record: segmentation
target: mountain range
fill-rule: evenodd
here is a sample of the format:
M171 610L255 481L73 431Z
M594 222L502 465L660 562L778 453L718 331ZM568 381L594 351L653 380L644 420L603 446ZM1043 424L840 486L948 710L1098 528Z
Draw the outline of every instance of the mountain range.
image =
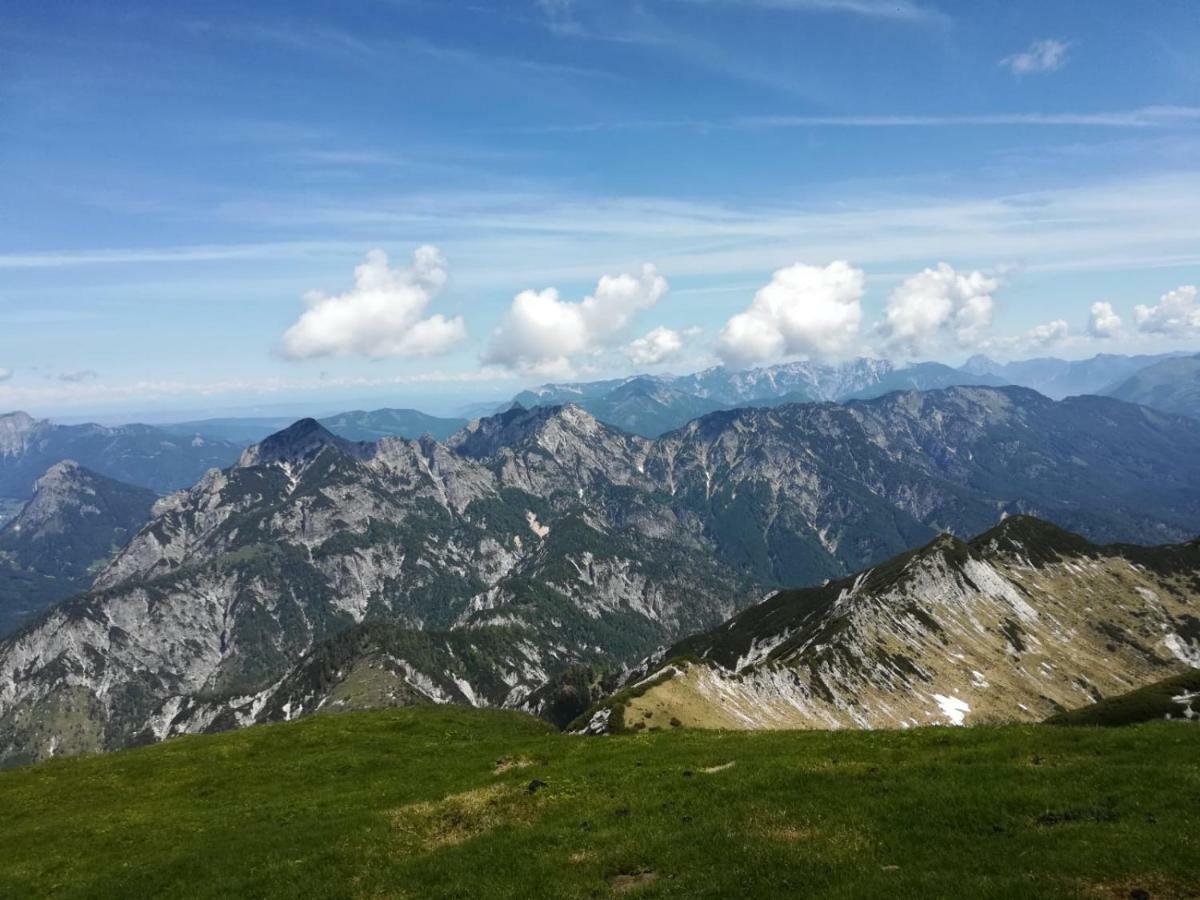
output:
M1132 355L1100 354L1083 360L1069 360L1047 357L999 363L982 355L975 355L964 364L962 371L972 375L998 378L1004 383L1028 387L1054 399L1083 394L1108 394L1110 390L1142 369L1184 354L1178 352L1153 355Z
M996 377L966 373L938 363L919 363L901 367L882 359L861 358L837 365L796 362L745 371L715 367L687 376L639 375L628 378L593 382L548 384L519 393L512 402L527 408L574 403L606 423L641 436L656 437L710 412L743 407L872 398L897 390L928 390L960 385L1000 385L1006 382Z
M840 579L945 532L976 534L1006 515L1033 514L1052 518L1098 541L1178 541L1191 536L1200 517L1200 423L1098 396L1053 401L1027 389L957 387L839 404L800 404L712 413L654 441L609 428L577 406L518 408L471 423L441 444L429 438L351 442L306 419L243 451L237 463L156 504L152 518L98 575L90 592L56 607L0 645L0 756L10 762L92 750L370 702L457 702L542 708L546 682L573 665L617 666L712 627L781 587Z
M1129 691L1200 664L1200 540L1172 546L1096 545L1039 519L1016 515L968 542L949 535L848 578L808 589L783 591L704 634L688 638L658 655L631 678L629 687L591 712L577 726L589 732L677 727L762 728L901 728L921 725L1035 721Z
M797 362L743 371L715 367L688 376L638 375L627 378L590 382L546 384L517 394L512 401L525 407L574 403L604 422L642 436L657 437L709 412L751 406L771 406L791 403L875 398L893 391L932 390L955 386L1026 386L1054 399L1083 394L1102 394L1142 369L1174 358L1178 353L1153 356L1099 355L1090 359L1074 361L1046 358L1000 364L983 356L974 356L961 369L927 361L900 366L883 359L861 358L837 365ZM1164 411L1187 412L1175 406Z
M657 437L711 412L737 408L874 398L896 390L930 390L961 385L999 386L1009 384L1030 387L1054 399L1071 394L1103 393L1177 414L1199 416L1194 362L1182 362L1178 353L1155 356L1100 355L1089 360L1071 361L1050 358L1000 364L978 355L960 369L929 362L898 366L885 360L862 358L837 365L797 362L739 372L719 367L684 376L642 375L604 381L548 384L521 392L506 404L482 404L472 414L490 415L518 404L526 408L574 403L605 423L643 437ZM53 464L71 458L99 474L165 493L192 485L208 468L229 466L243 448L291 425L292 418L260 417L209 419L150 426L58 425L17 412L0 416L0 525L31 495L33 482ZM467 424L467 418L431 416L417 410L384 408L339 413L318 420L331 432L350 441L366 441L389 437L447 439Z

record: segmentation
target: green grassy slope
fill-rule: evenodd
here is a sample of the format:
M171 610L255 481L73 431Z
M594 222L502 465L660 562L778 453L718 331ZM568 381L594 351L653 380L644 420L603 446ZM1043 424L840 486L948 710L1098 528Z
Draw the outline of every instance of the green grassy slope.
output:
M1120 695L1106 698L1094 704L1054 715L1047 720L1048 724L1065 725L1120 726L1162 719L1183 719L1197 715L1191 708L1200 706L1200 670L1191 670L1181 674Z
M1194 896L1200 889L1200 840L1195 825L1200 786L1200 728L1161 722L1118 730L1019 727L842 733L668 733L602 738L568 737L518 714L438 708L324 716L214 736L193 737L102 757L66 760L0 773L0 896L353 897L861 897L1063 897Z

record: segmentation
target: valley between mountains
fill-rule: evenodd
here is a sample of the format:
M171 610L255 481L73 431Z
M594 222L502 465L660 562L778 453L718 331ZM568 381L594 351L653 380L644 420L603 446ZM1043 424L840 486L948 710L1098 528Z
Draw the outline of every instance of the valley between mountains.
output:
M148 521L80 593L0 643L0 759L12 764L323 712L378 706L445 703L583 713L579 727L896 727L914 724L1033 720L1177 673L1200 660L1195 522L1200 521L1200 422L1093 395L1055 401L1022 387L953 387L865 400L718 411L653 440L617 430L575 406L516 408L472 423L449 437L351 442L306 419L243 451L237 463L155 503Z

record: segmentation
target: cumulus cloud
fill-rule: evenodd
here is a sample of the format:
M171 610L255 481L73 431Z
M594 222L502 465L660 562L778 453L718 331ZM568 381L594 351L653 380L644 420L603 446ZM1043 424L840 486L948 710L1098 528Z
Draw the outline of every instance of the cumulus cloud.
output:
M1122 320L1114 311L1110 302L1096 302L1091 305L1088 332L1092 337L1099 339L1112 339L1118 337L1122 331Z
M593 294L578 302L564 301L555 288L523 291L516 296L505 318L494 333L482 356L484 362L514 370L554 377L570 377L578 357L596 353L614 345L639 312L653 307L670 289L666 279L659 275L653 265L645 264L638 275L602 276Z
M1069 327L1066 321L1060 319L1033 327L1025 335L1025 343L1030 346L1041 348L1046 348L1065 342L1069 336Z
M1016 75L1034 74L1059 70L1066 64L1070 47L1069 43L1053 39L1033 40L1028 50L1005 57L1000 61L1000 65L1006 67Z
M0 367L0 382L4 382L12 378L13 372L11 369Z
M1134 316L1138 329L1143 332L1178 337L1187 337L1200 334L1200 305L1197 301L1197 287L1193 285L1184 285L1162 295L1155 306L1139 305L1135 307Z
M856 349L862 320L861 300L865 290L865 273L844 261L835 261L822 268L798 263L775 272L770 283L759 289L748 309L729 319L718 337L717 354L730 366L745 366L789 356L817 358L836 358Z
M926 352L950 335L961 347L972 347L979 343L991 322L994 306L991 294L1000 287L1000 281L981 272L959 273L946 263L941 263L935 268L928 268L906 280L893 291L888 301L880 328L886 347L895 353L918 354Z
M700 328L690 328L680 331L660 326L630 343L626 351L627 357L637 366L651 366L660 364L678 356L689 339L701 333Z
M445 285L448 275L445 259L436 247L423 246L414 251L411 268L392 269L383 250L373 249L354 271L354 287L345 293L331 296L318 292L308 293L305 298L308 308L283 336L283 352L290 359L355 355L375 358L405 356L430 356L445 352L466 338L465 322L459 316L449 319L440 314L422 318L427 306Z

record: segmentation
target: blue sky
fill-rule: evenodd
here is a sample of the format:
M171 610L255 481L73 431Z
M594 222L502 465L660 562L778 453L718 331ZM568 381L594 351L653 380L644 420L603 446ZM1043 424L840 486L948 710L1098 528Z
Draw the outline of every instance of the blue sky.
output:
M1200 58L1200 15L1194 2L920 2L904 0L521 0L489 3L403 1L217 3L8 3L0 13L0 406L54 415L165 417L245 407L335 409L362 402L445 410L472 399L502 398L535 381L868 354L959 362L977 351L1005 357L1200 348Z

